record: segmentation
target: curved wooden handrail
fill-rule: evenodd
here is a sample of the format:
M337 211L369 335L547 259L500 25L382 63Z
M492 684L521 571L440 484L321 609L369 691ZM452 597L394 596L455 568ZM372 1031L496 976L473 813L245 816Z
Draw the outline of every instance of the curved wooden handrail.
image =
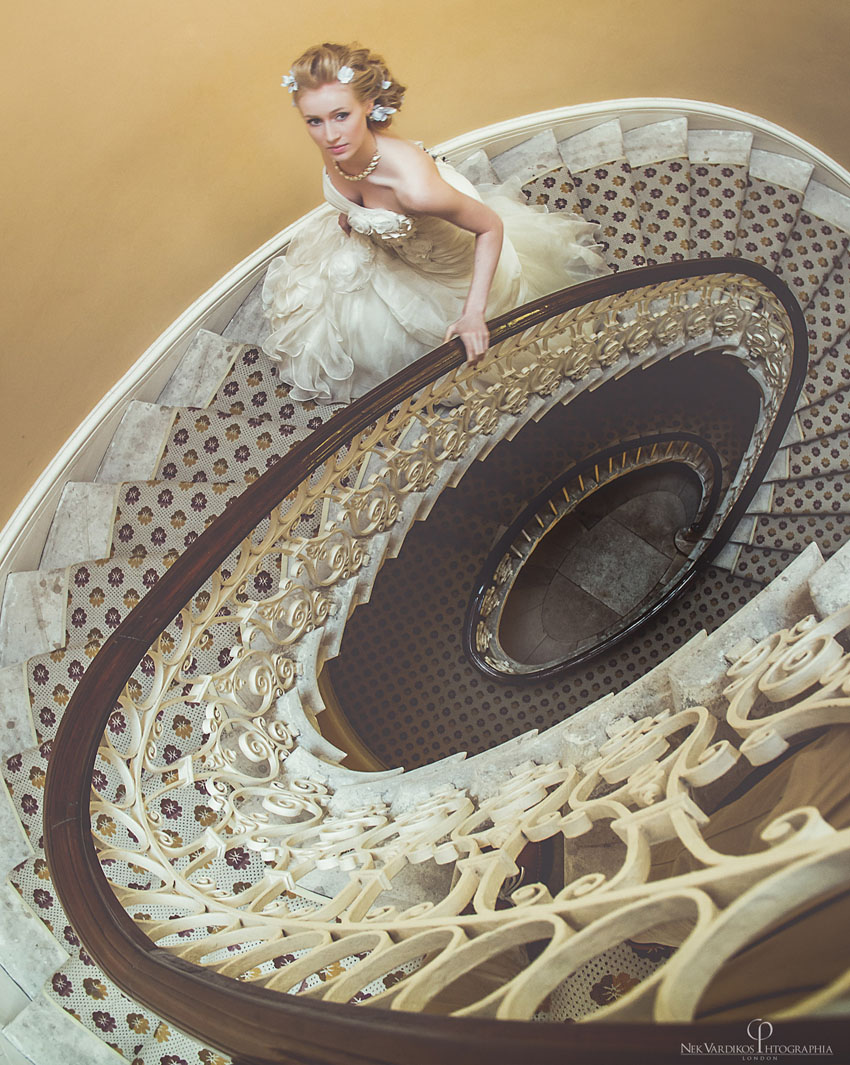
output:
M310 472L396 404L464 362L459 340L439 347L330 419L241 494L238 505L227 508L174 564L104 644L71 696L52 747L44 798L44 842L53 884L73 927L98 966L129 995L180 1028L233 1056L242 1065L282 1065L299 1061L327 1065L434 1065L485 1060L500 1065L532 1060L537 1065L622 1061L627 1048L640 1045L653 1062L681 1062L680 1043L695 1038L690 1025L589 1024L568 1026L436 1017L313 1001L250 986L191 964L149 941L119 903L100 866L90 830L89 810L92 772L99 742L122 689L156 638L228 555ZM491 343L495 344L564 311L632 289L684 278L731 272L754 278L775 294L792 321L795 349L807 346L806 327L798 304L784 284L764 267L734 258L665 264L598 278L531 303L491 322ZM718 1025L698 1030L717 1041L741 1041L741 1025ZM809 1042L813 1025L788 1022L782 1035ZM841 1022L818 1021L818 1040L836 1039Z

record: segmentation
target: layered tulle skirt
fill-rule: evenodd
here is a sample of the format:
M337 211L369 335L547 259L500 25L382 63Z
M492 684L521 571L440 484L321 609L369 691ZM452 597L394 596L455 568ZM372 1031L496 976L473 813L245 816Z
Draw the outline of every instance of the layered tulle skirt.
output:
M460 316L472 274L473 235L441 219L428 216L409 218L392 212L348 205L349 235L342 230L336 203L317 213L291 243L284 255L271 262L263 288L263 308L272 328L263 350L281 363L280 377L292 386L293 399L349 403L443 342L447 327ZM582 220L524 204L517 185L479 187L476 194L499 214L504 224L503 248L487 307L488 319L543 295L608 272L594 240L594 227Z

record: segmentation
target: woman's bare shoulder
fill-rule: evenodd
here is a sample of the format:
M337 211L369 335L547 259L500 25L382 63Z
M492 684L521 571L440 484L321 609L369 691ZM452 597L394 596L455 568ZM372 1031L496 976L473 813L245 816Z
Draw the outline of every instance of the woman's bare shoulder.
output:
M391 143L381 146L382 156L386 159L394 193L400 202L406 209L427 211L435 197L439 197L442 188L445 184L440 176L433 158L418 144L396 138L387 138Z
M392 136L383 136L379 142L380 153L392 170L412 174L436 174L436 169L433 159L420 144Z

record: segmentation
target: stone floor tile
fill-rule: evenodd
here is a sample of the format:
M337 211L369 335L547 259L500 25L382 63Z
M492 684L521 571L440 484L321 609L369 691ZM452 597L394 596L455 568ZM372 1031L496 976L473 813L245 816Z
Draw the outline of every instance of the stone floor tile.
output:
M544 630L549 638L558 642L567 650L607 630L619 620L620 614L561 574L555 574L542 604L541 615Z
M558 571L606 605L621 613L625 613L641 600L663 575L668 568L669 560L644 540L609 516L603 519L582 537L565 558Z

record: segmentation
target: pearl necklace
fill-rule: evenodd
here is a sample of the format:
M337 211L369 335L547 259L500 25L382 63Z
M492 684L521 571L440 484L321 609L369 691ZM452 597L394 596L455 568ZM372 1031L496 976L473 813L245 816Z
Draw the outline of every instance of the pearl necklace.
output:
M351 175L345 172L333 158L332 160L333 164L339 175L348 181L354 182L363 180L375 170L381 158L379 150L376 151L369 164L359 173L355 175Z

